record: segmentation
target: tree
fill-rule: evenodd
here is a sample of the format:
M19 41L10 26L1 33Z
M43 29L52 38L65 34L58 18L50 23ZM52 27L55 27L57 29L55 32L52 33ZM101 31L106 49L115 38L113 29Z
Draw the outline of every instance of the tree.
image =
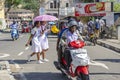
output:
M114 3L114 7L113 8L114 12L120 12L120 3Z
M46 1L44 0L23 0L23 1L22 5L23 3L23 8L28 10L32 10L35 14L36 15L40 14L39 13L39 9L41 5L42 4Z
M5 17L10 10L12 8L18 7L18 5L20 5L23 0L5 0L5 4L7 8L6 12L5 13Z

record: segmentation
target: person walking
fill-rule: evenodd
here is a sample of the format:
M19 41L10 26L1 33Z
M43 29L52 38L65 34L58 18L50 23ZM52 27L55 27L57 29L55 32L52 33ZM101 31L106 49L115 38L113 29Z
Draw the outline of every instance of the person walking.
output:
M46 29L46 25L47 25L46 21L41 21L40 24L41 22L41 26L39 28L40 34L41 34L39 38L40 45L42 49L42 53L41 51L42 57L42 61L44 62L48 62L49 60L45 58L45 52L49 49L48 38L47 37L48 31L51 31L48 29Z
M83 27L84 29L82 21L79 19L78 21L77 19L78 26L77 27L80 34L83 35Z
M100 26L99 19L96 19L95 24L95 32L97 36L98 39L99 37L101 27Z
M39 40L38 39L39 34L38 29L40 27L40 23L41 22L37 21L34 23L34 27L31 31L31 35L28 40L26 44L27 47L29 45L31 40L32 40L32 51L33 53L28 56L28 61L30 61L30 59L33 55L37 54L37 57L38 63L43 63L40 59L40 54L42 51Z

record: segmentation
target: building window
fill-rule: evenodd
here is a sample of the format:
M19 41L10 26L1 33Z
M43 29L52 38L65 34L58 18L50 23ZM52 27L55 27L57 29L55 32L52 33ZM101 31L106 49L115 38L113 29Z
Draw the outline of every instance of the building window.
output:
M50 8L53 8L53 3L50 3Z
M57 4L56 6L57 3L56 0L54 2L54 8L57 8Z
M66 7L69 7L69 3L66 3Z

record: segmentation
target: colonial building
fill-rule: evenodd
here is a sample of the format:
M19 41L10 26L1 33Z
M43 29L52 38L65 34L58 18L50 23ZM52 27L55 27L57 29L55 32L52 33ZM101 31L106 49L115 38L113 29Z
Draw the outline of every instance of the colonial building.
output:
M12 9L8 12L7 17L8 22L9 21L13 21L13 20L17 21L28 20L32 20L34 16L34 13L32 11L23 9Z
M72 7L72 2L74 1L71 0L45 0L44 3L41 4L41 7L45 9L44 11L46 11L43 13L53 15L57 17L59 17L57 16L62 14L62 10L63 12L63 16L65 12L66 14L65 10L67 10L65 8L69 9L68 8L70 9L71 5Z

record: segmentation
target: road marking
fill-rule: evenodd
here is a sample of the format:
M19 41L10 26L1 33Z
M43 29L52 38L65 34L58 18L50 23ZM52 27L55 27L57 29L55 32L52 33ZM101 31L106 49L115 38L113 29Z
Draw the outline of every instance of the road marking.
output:
M29 48L30 47L26 47L25 50L28 50Z
M98 62L94 61L90 61L89 65L101 66L102 67L108 70L109 70L108 66L105 65L105 64Z
M20 35L20 39L21 38L25 35Z
M25 52L21 52L17 55L20 56Z
M3 55L0 55L0 58L4 58L10 56L9 54L0 53L1 54Z

